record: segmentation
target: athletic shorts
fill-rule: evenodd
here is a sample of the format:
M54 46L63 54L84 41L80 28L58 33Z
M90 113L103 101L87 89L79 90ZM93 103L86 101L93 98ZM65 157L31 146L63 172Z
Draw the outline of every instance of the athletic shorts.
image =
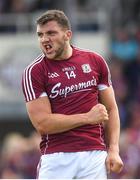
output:
M93 151L87 151L70 153L64 152L55 153L44 155L41 156L40 161L38 165L38 175L37 179L107 179L107 174L105 164L105 160L107 156L107 151L95 150Z

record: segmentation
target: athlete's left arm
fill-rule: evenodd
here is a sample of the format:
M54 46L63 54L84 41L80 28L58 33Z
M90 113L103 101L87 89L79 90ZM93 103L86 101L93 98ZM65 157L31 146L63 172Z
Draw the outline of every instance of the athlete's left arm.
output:
M123 163L119 155L119 145L120 127L120 121L117 104L115 98L114 91L112 87L112 85L104 90L99 91L100 102L105 105L109 115L109 119L107 123L105 125L105 131L106 141L108 149L108 155L106 159L106 165L108 173L113 172L118 173L122 170L123 166Z

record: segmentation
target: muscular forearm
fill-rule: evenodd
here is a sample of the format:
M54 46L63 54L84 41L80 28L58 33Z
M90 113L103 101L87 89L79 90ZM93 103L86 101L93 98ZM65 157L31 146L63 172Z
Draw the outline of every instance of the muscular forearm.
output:
M118 108L116 107L112 108L109 112L109 120L106 124L106 140L108 148L108 150L118 151L119 153L119 143L120 127L120 121L118 112Z
M109 88L105 90L100 92L100 95L101 101L106 107L109 115L109 119L105 124L105 130L106 142L108 150L108 154L106 160L106 167L109 174L112 170L112 172L119 173L121 170L123 166L123 163L119 155L119 144L120 126L120 121L119 116L118 109L115 98L113 89L114 88L110 87Z
M119 141L120 127L120 123L118 113L117 111L119 111L114 109L109 112L110 119L109 117L109 123L108 121L106 129L108 133L107 139L108 137L108 154L106 160L106 165L107 171L108 173L112 172L116 173L120 173L123 168L123 163L119 155Z
M52 134L64 132L69 130L86 124L87 117L86 114L69 115L57 114L46 114L45 120L43 117L39 122L40 123L36 125L38 126L36 126L38 130L41 134Z
M42 111L41 110L36 112L35 110L31 111L30 109L28 112L29 116L34 126L40 134L54 134L64 132L74 128L88 124L95 124L100 123L104 121L108 120L108 116L107 111L103 105L99 104L98 104L92 108L89 112L81 114L68 115L51 113L51 110L50 112Z

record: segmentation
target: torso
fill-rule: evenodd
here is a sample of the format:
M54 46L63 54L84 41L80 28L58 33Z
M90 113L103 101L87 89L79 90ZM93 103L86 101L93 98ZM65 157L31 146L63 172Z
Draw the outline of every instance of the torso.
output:
M99 90L99 85L109 86L110 82L108 69L105 62L100 56L95 53L73 48L73 53L72 57L66 60L59 61L48 60L43 56L39 59L37 64L31 69L31 65L28 69L32 75L35 75L41 83L40 85L33 81L32 83L32 87L34 91L34 97L27 97L25 92L26 102L31 100L39 97L41 93L46 93L50 101L53 113L67 114L68 115L88 112L91 108L99 102L98 96ZM88 125L76 128L69 131L57 134L50 135L46 135L42 136L42 141L40 145L41 150L42 154L58 152L72 152L92 150L96 149L105 150L104 137L104 130L102 124L95 125ZM35 86L40 86L40 92L37 92Z

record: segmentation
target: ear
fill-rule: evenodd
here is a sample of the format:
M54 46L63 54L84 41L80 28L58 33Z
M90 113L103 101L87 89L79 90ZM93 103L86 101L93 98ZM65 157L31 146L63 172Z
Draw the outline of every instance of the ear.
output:
M65 40L67 41L71 39L72 37L72 31L71 30L67 30L65 34Z

